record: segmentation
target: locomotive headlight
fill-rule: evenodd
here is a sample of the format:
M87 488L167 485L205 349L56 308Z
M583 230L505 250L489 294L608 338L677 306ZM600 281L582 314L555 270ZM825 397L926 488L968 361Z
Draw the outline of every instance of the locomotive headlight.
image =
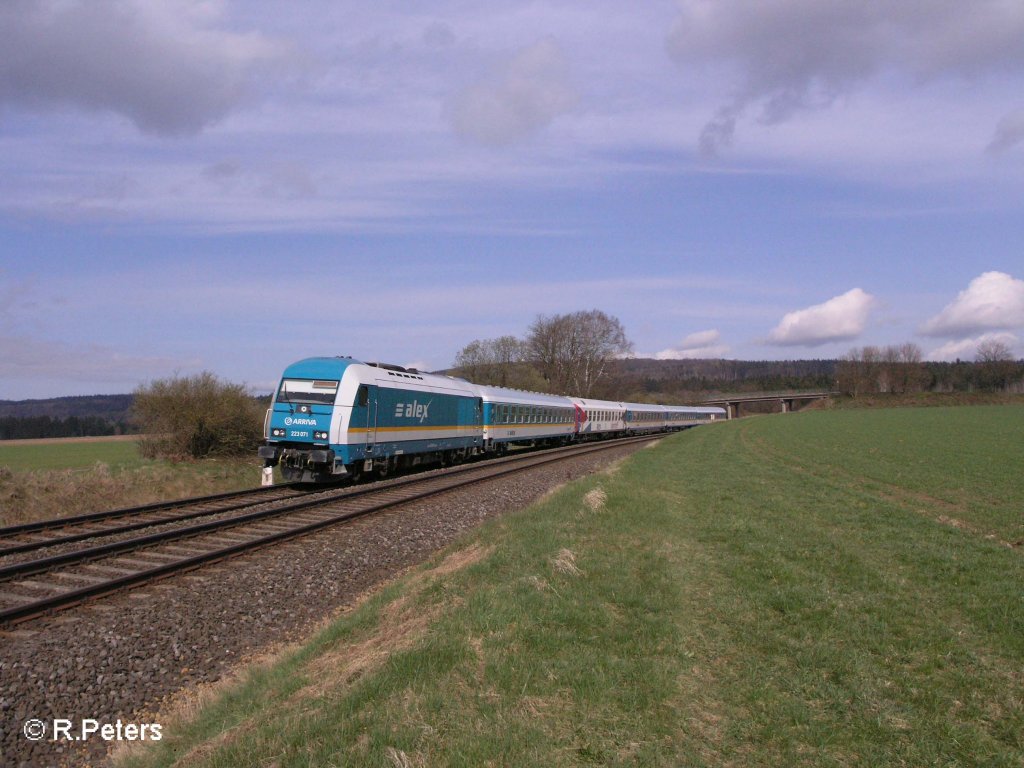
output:
M282 428L273 428L271 431L271 437L285 437L285 430Z
M328 440L328 432L324 431L315 431L314 434L314 439L319 440Z

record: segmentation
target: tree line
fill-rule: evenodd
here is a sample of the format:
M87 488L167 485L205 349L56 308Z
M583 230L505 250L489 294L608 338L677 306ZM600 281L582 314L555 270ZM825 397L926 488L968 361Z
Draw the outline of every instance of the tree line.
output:
M929 391L953 392L991 391L1024 392L1024 362L1014 360L1009 346L1000 340L988 340L979 345L975 361L936 362L924 361L922 349L915 343L855 348L838 360L745 361L715 359L658 361L628 358L634 348L619 320L596 309L562 315L538 316L522 338L509 335L472 341L456 354L453 371L479 384L606 399L639 401L671 399L698 400L710 393L751 391L836 390L852 396L883 393L900 394Z
M1015 360L1009 345L997 340L986 340L979 345L974 361L925 362L920 347L912 343L882 347L868 346L853 349L836 363L835 378L837 389L843 393L855 397L861 394L900 394L932 391L939 392L1024 392L1024 361Z
M0 440L55 438L97 436L107 436L127 433L130 427L124 422L116 422L105 418L86 416L82 417L74 416L59 418L48 416L30 416L24 417L6 416L0 418Z

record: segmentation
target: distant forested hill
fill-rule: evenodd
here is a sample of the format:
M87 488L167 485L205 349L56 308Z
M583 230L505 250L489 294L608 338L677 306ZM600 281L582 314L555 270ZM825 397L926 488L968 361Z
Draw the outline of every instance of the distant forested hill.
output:
M110 435L131 432L130 413L134 399L133 395L98 395L15 401L0 400L0 439L14 439Z

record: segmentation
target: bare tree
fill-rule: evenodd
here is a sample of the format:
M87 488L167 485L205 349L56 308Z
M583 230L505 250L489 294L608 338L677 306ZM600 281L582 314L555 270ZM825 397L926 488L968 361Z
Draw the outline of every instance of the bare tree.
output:
M539 389L544 381L529 361L526 343L509 334L495 339L475 340L462 349L456 356L454 365L462 375L475 383L522 389Z
M879 350L876 378L876 388L879 393L896 393L901 391L899 386L900 374L900 348L891 344Z
M902 392L922 392L931 379L923 362L923 353L919 345L911 342L907 342L899 345L900 375L900 387Z
M978 344L975 360L980 366L979 377L981 386L986 389L1007 390L1015 373L1017 368L1014 361L1011 347L1005 341L998 339L987 339Z
M853 349L839 360L836 370L837 386L844 392L854 396L867 393L903 393L921 391L929 381L929 374L922 361L924 357L919 346L910 342L898 345L890 345L883 348L868 346Z
M922 351L918 345L909 342L898 345L889 345L881 350L877 378L877 388L879 392L888 392L899 394L921 390L928 375L922 363Z
M528 331L526 343L530 358L551 390L555 392L589 397L598 383L606 374L608 362L631 351L632 347L619 320L598 310L576 312L568 315L538 316Z

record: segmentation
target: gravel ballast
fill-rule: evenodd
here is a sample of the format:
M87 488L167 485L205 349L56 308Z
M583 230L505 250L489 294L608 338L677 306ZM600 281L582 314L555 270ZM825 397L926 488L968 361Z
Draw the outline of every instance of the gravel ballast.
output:
M50 732L54 718L72 720L74 734L83 718L109 724L150 722L146 712L158 712L167 697L183 689L219 680L244 660L299 639L361 595L430 555L487 519L522 508L559 485L607 466L645 445L633 444L493 480L366 518L65 612L55 617L30 621L0 635L0 766L94 765L103 763L108 748L116 745L95 734L83 742L52 741ZM24 723L35 717L49 729L40 741L32 741L23 734Z

